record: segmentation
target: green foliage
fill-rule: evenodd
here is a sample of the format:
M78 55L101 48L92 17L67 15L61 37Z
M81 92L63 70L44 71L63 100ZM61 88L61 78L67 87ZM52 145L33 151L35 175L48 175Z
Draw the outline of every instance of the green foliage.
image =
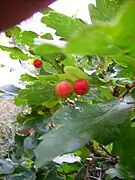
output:
M125 0L101 0L103 1L99 0L96 0L96 8L93 4L89 4L89 10L92 21L92 23L95 23L99 21L105 21L103 22L109 21L116 16L116 15L124 1Z
M20 32L21 34L21 29L19 27L15 26L14 27L6 31L6 35L9 36L7 35L14 36L16 37L16 40L19 40Z
M53 118L57 127L57 129L52 130L54 131L49 132L39 139L43 139L43 140L37 147L35 151L36 156L37 158L36 165L39 167L43 165L58 155L67 152L71 152L81 147L87 143L90 139L94 139L101 143L107 144L111 142L115 139L116 139L119 132L119 130L116 125L121 123L128 118L130 107L131 109L130 105L124 104L119 104L116 102L110 102L106 104L100 104L94 107L95 106L90 106L82 103L78 104L77 104L75 109L70 107L63 107L55 114L54 114ZM42 158L45 150L48 156L44 157L44 159ZM60 138L61 134L63 134L63 138ZM102 134L102 137L99 135ZM52 151L49 150L51 149Z
M20 90L18 94L18 97L15 99L16 105L25 105L27 104L32 105L36 104L38 105L46 102L47 101L51 102L49 101L56 99L57 101L57 98L55 96L54 89L54 85L48 84L41 84L40 82L36 81L35 80L34 84L30 85L27 85L26 89Z
M35 173L34 173L30 171L27 170L24 172L13 175L7 177L7 180L22 180L20 179L27 180L36 180L36 176Z
M106 24L98 24L90 26L86 28L80 33L79 33L70 40L67 46L66 51L66 52L70 53L74 53L84 55L90 54L102 56L109 56L113 58L114 60L120 64L130 68L134 71L134 41L133 43L132 38L134 35L134 30L135 26L133 22L133 18L135 15L135 5L134 1L130 1L129 3L125 5L121 12L118 15L115 21L110 22Z
M15 37L16 41L18 44L22 44L30 46L33 46L34 42L34 39L38 37L38 34L34 33L36 32L30 31L20 31L22 30L18 27L16 26L6 31L12 36Z
M10 56L12 59L16 59L27 60L31 58L26 54L23 53L20 49L15 47L13 48L4 46L0 46L0 48L1 50L10 52Z
M35 52L37 55L44 56L48 54L58 53L62 51L61 50L59 47L49 44L44 44L40 45L35 48Z
M1 167L0 171L0 175L4 175L5 173L5 175L13 173L15 169L14 164L14 163L9 161L8 163L8 160L4 160L2 157L0 160L0 167Z
M49 33L41 35L35 33L31 31L23 31L16 26L6 31L7 37L12 36L16 39L17 47L6 47L1 45L0 49L9 52L11 58L24 60L35 59L41 59L43 63L42 68L37 70L39 74L34 77L26 73L21 76L20 80L27 83L26 87L20 90L14 100L16 105L24 108L19 114L15 122L15 140L9 151L8 158L12 159L9 163L6 156L0 159L0 176L10 180L17 180L21 179L28 180L32 180L36 179L41 180L66 180L95 178L96 179L134 179L135 175L134 171L135 167L134 163L135 155L134 139L135 133L135 81L134 77L135 69L135 53L134 33L135 25L134 21L135 13L135 1L113 0L96 0L96 6L89 5L90 14L93 24L89 25L78 19L69 17L56 12L49 8L43 12L44 15L41 21L49 27L55 29L58 36L68 44L63 48L50 44L34 45L34 38L41 38L53 41L53 36ZM74 83L76 80L81 78L86 79L90 87L89 92L83 96L79 96L74 93L68 99L61 99L56 97L55 90L56 84L64 80ZM58 155L72 152L81 158L81 162L77 163L64 163L59 165L51 161Z
M38 37L39 36L35 33L31 31L23 31L20 36L21 42L22 44L26 44L27 45L32 46L34 42L34 39Z
M37 76L37 80L38 78L41 83L54 82L52 83L56 82L57 83L58 82L66 79L66 75L64 74L56 74L54 75L45 75L47 76L41 75Z
M73 66L65 66L64 71L67 76L67 78L74 81L78 79L83 78L87 80L90 78L82 71L78 68Z
M72 35L73 34L79 31L84 27L86 26L80 21L81 20L71 18L62 14L52 11L50 11L50 13L44 16L41 21L47 25L47 26L52 28L56 30L56 35L60 36L66 39L69 39Z
M135 149L134 145L135 143L135 138L134 140L135 134L135 129L133 128L128 124L123 127L120 128L120 135L116 140L114 143L113 149L113 153L119 155L121 160L120 162L122 166L122 169L120 166L120 172L123 177L132 178L133 178L133 175L135 175L134 170L135 169L134 162L134 158L130 158L133 157L134 157Z
M53 40L53 36L49 33L47 33L43 35L40 37L42 38L50 40Z
M22 74L20 80L24 82L31 82L35 80L36 80L36 78L31 76L27 74L23 74L23 76Z

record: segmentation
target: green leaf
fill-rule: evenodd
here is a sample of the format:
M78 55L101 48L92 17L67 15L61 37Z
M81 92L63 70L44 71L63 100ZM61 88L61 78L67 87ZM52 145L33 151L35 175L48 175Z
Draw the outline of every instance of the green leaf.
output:
M42 106L43 107L41 111L40 109L38 110L39 107L35 106L36 109L31 111L33 112L32 113L26 116L23 115L19 118L23 118L21 122L19 122L17 123L24 124L23 128L27 130L33 129L35 131L41 134L42 134L48 131L48 129L47 125L49 121L48 120L48 119L50 116L48 109ZM31 143L26 143L26 147L27 145L28 144L32 144L33 147L35 143L36 145L36 141L37 139L34 140L34 137L29 138L31 139L27 138L29 139L25 142L29 142ZM41 115L39 114L40 110L43 114Z
M13 28L6 30L13 36L15 36L17 41L21 38L20 37L21 30L18 26L14 26Z
M31 76L27 74L23 74L22 76L21 74L20 80L25 82L29 82L37 80L36 79L36 78Z
M1 158L0 161L0 175L4 175L11 174L15 171L15 165L11 162L7 160Z
M45 56L49 54L58 53L62 51L61 48L58 47L54 45L48 44L42 44L40 45L35 47L34 51L37 55L41 56Z
M81 168L81 164L77 163L69 164L66 163L62 166L58 166L57 169L58 172L69 174L70 172L74 172L77 171L79 171L77 170Z
M55 122L56 128L50 132L49 132L40 138L42 141L37 147L35 151L36 157L36 166L39 167L51 160L58 155L68 152L71 152L78 149L87 143L91 138L103 144L107 144L111 142L116 139L119 133L119 128L118 130L117 124L123 123L124 121L128 119L129 113L131 106L125 103L119 103L114 101L103 104L99 104L95 106L91 106L84 103L77 103L76 108L65 106L60 109L54 114L53 118ZM44 152L46 152L46 156L44 156Z
M114 168L110 168L107 170L106 171L107 176L111 179L116 178L117 178L119 174L118 173L116 169Z
M92 22L92 23L96 23L98 21L109 21L114 17L115 17L118 12L118 11L121 7L122 3L123 5L124 0L101 0L103 1L99 0L96 0L96 8L93 4L89 4L89 9L90 15Z
M29 45L27 46L32 46L34 42L34 39L38 37L38 34L34 33L36 32L28 31L23 31L20 36L21 43L24 44Z
M0 45L0 48L1 50L10 52L10 57L13 59L17 59L26 60L30 59L30 57L22 52L20 49L15 47L13 48Z
M57 73L57 71L53 66L51 63L45 61L44 63L43 61L43 66L42 66L45 71L51 73Z
M81 161L85 162L87 157L89 156L90 152L90 150L88 148L84 147L82 147L82 148L74 152L75 155L80 157L81 159Z
M61 64L65 66L75 66L75 57L72 56L74 55L68 54L66 58L65 59L61 61Z
M50 40L53 40L53 35L52 37L51 33L47 33L43 35L40 37L42 38Z
M121 174L123 174L123 176L128 178L130 177L132 179L135 175L135 171L134 173L135 167L135 161L134 157L135 153L135 128L130 126L129 124L127 125L121 126L120 130L120 134L117 138L113 145L113 154L120 156L120 163L122 166L122 170L120 167ZM128 175L129 177L127 177Z
M7 180L36 180L36 174L33 172L29 170L28 172L28 170L17 174L13 174L13 175L7 177Z
M115 21L111 22L112 23L100 24L92 25L86 28L80 33L79 33L71 39L67 45L66 50L66 52L70 53L74 53L84 55L90 54L94 55L105 56L107 55L114 59L115 61L121 65L128 67L134 71L135 67L135 44L133 39L134 35L135 23L134 24L135 10L135 2L133 1L129 1L118 15Z
M88 80L90 79L89 76L80 69L78 67L70 66L65 66L64 71L66 75L67 79L72 80L70 81L74 81L81 78Z
M33 104L39 105L45 102L46 101L48 101L56 99L55 93L55 89L54 85L48 84L49 83L45 84L41 84L40 82L33 82L35 83L31 85L27 85L25 89L20 90L17 97L16 96L15 101L16 105L25 105L27 104L31 105L35 105Z
M52 108L57 105L57 104L59 101L56 97L55 99L51 100L53 99L47 101L43 103L44 106L48 108Z
M109 24L105 25L104 25L98 24L100 25L91 25L81 31L81 33L79 33L71 39L67 45L66 50L67 52L72 53L84 55L93 54L101 56L103 55L107 55L111 54L111 55L119 53L119 49L115 46L115 43L113 46L113 40L110 34L111 33L114 31L114 26Z
M48 82L53 82L57 83L58 82L66 79L66 75L64 74L56 74L54 75L41 75L37 76L37 79L42 83L48 83L46 82L50 83Z
M101 81L101 80L97 74L95 73L94 73L90 75L90 84L93 86L99 86L97 87L102 86L106 86L104 85L108 86L109 84L109 82L105 82Z
M129 171L128 170L126 167L121 164L120 165L119 163L115 165L115 169L117 174L117 177L120 179L126 179L131 180L129 179L134 179L134 175Z
M48 173L44 179L45 180L65 180L61 177L57 176L56 169L54 166Z
M110 91L108 87L104 86L101 86L100 89L103 94L107 99L108 100L114 99L114 97Z
M25 138L24 141L24 149L27 150L31 150L35 148L37 144L37 140L36 140L35 136L29 136Z
M51 11L51 12L43 17L41 21L47 25L47 26L52 28L56 30L56 35L63 37L67 39L69 39L72 35L73 34L79 31L84 27L86 26L80 21L81 20L71 18L65 15L55 12Z

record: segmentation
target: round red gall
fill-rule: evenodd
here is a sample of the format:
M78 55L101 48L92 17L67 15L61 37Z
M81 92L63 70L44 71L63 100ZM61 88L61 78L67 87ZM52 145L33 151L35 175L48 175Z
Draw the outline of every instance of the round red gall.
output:
M72 83L71 83L67 81L62 81L56 85L55 92L58 97L65 98L69 97L73 92L73 87Z
M34 60L33 64L35 68L41 68L43 63L42 62L41 60L37 59L35 60Z
M73 86L74 90L77 95L85 95L89 90L89 86L88 82L84 79L80 79L76 80Z

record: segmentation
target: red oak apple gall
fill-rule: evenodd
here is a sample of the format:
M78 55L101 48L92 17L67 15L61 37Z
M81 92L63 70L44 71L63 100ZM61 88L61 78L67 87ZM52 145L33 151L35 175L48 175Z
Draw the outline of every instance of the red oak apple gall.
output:
M67 81L62 81L56 85L55 92L58 97L65 98L69 97L73 92L73 87L72 83L71 83Z
M35 68L41 68L43 63L42 62L41 60L37 59L35 60L34 60L33 64Z
M89 89L89 85L87 81L84 79L79 79L77 80L76 80L73 86L75 93L79 95L83 95L87 93Z

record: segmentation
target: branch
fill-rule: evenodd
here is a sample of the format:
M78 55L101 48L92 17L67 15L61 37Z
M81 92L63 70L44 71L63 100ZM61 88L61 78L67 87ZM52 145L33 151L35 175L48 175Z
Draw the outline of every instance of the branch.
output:
M99 145L101 149L105 152L106 152L106 154L110 155L108 156L112 156L112 155L104 146L100 144L101 145Z
M86 146L90 151L90 152L94 154L94 156L101 157L103 156L97 151L95 149L92 141L90 141Z

